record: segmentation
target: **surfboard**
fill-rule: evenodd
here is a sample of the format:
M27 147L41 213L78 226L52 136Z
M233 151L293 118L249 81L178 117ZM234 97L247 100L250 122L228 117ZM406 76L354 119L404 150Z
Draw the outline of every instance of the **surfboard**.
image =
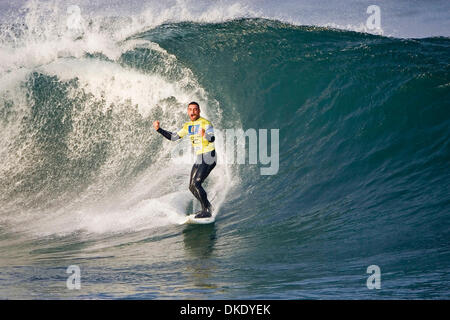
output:
M187 216L185 221L184 224L209 224L215 222L215 218L214 216L207 218L195 218L196 213L192 214Z

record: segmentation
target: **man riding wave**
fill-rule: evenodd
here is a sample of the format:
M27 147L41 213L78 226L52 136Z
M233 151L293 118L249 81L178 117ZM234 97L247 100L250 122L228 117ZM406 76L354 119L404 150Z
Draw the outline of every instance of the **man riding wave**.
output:
M191 170L189 188L193 195L200 201L202 208L201 212L196 215L195 218L206 218L211 217L212 211L210 202L208 201L207 194L202 185L204 181L216 165L217 158L214 143L214 131L211 122L204 118L200 117L200 105L196 102L192 102L188 104L187 112L191 121L185 123L180 131L173 133L165 130L160 127L159 121L154 121L153 125L155 130L169 140L176 141L186 136L189 137L196 153L196 160Z

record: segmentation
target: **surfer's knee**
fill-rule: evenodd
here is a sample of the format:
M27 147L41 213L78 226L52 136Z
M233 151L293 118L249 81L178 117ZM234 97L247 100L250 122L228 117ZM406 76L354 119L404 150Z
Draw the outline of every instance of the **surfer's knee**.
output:
M193 193L195 193L199 191L201 187L201 183L202 183L200 178L195 178L190 181L189 190Z
M198 190L200 189L202 183L202 179L200 178L195 178L197 179L193 179L193 181L191 183L190 188L192 187L193 189Z
M196 188L194 183L192 180L189 186L189 190L193 193L197 192L196 191Z

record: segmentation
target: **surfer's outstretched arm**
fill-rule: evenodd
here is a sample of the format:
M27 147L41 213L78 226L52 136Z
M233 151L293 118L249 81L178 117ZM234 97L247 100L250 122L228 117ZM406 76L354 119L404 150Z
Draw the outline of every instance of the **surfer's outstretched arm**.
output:
M154 127L156 131L162 135L169 140L174 141L178 140L181 138L177 133L173 133L169 131L163 130L165 129L160 128L159 123L159 121L155 121L153 124Z
M181 139L177 133L173 133L165 130L161 128L160 128L156 131L159 133L169 140L174 141Z

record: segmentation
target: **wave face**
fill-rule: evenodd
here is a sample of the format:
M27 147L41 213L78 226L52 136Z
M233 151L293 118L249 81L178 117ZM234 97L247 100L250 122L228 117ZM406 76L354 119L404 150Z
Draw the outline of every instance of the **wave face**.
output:
M323 28L295 26L267 19L240 19L217 23L184 22L163 24L114 42L98 30L75 38L45 37L37 54L36 43L20 34L29 32L16 26L16 45L11 45L11 33L3 39L0 87L0 128L3 138L0 144L0 219L2 267L9 284L0 290L2 298L26 297L39 293L45 297L110 298L362 298L440 298L448 296L449 278L450 147L450 41L444 38L405 40ZM186 119L185 104L197 99L204 115L218 128L279 129L279 173L262 177L258 165L218 165L208 179L207 190L215 200L217 220L213 226L186 227L178 225L195 203L187 188L191 164L170 161L174 145L153 132L152 121L159 118L168 130L176 130ZM76 292L60 288L68 265L80 264L86 289ZM381 270L381 291L366 288L367 266L378 265ZM34 281L38 273L44 281Z

